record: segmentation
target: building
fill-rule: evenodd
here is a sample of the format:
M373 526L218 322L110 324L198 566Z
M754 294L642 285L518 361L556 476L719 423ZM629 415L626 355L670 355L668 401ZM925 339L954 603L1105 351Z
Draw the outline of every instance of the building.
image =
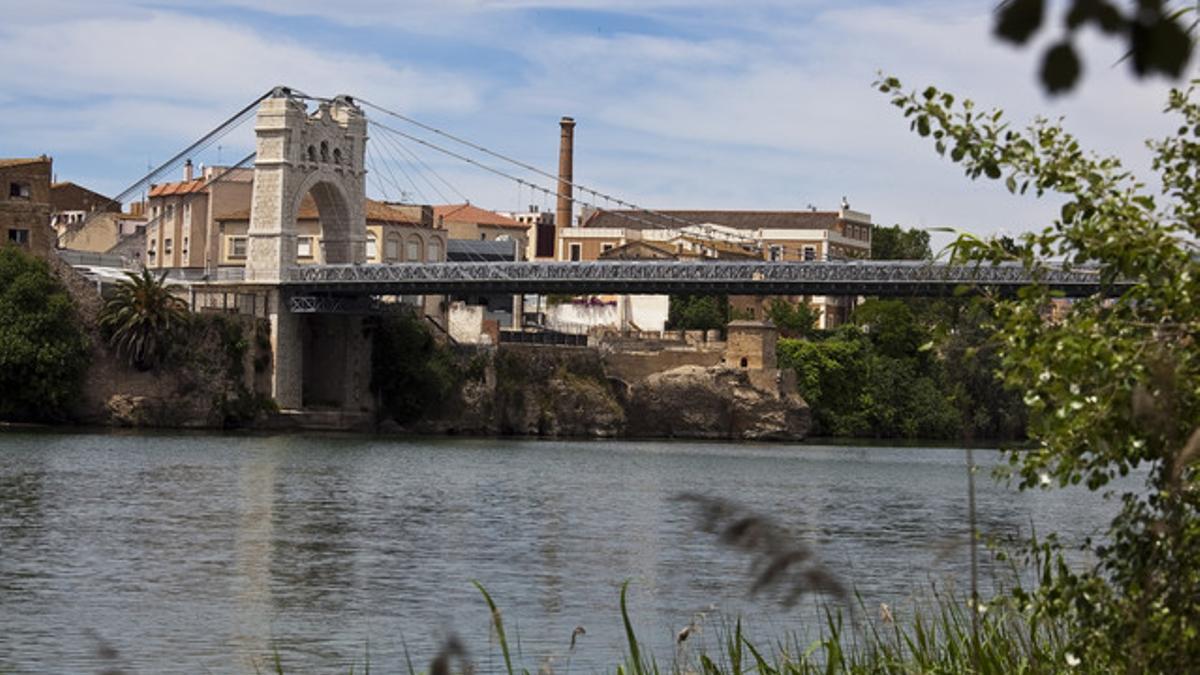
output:
M54 182L50 188L50 201L52 209L52 225L61 238L69 226L83 224L88 216L95 213L121 213L122 208L120 203L110 198L72 182Z
M513 212L500 214L508 217L525 226L527 239L524 259L531 260L542 258L553 258L553 241L555 237L555 213L548 211L543 211L536 205L530 205L526 212ZM539 254L537 247L539 241L551 243L543 254Z
M182 181L151 185L146 209L149 219L145 227L144 266L153 269L178 268L198 268L213 271L221 258L223 241L217 220L220 216L249 208L254 176L254 169L229 169L222 167L201 167L199 178L194 176L192 164L189 160L185 166Z
M612 257L616 251L629 251L628 257L662 258L668 250L675 259L750 259L796 262L865 259L870 257L872 221L869 214L851 210L845 202L839 211L741 211L719 210L621 211L594 210L584 214L578 226L560 229L556 258L563 261L586 261ZM854 298L825 296L786 298L792 302L807 302L820 312L819 328L832 328L847 320ZM760 319L772 298L737 296L729 298L735 315L751 319ZM647 255L652 249L660 251L659 255Z
M0 245L16 245L40 256L47 256L54 246L55 236L50 224L51 209L50 190L52 171L52 160L44 155L36 158L0 159Z
M394 204L367 199L365 207L367 232L366 257L368 263L417 262L444 262L446 258L448 234L446 230L433 226L433 207ZM250 214L249 207L217 218L220 237L218 265L224 267L244 267L246 259ZM297 215L297 264L322 264L324 260L320 239L321 233L320 218L315 201L309 196L302 200Z
M148 218L142 214L141 203L135 203L131 213L113 212L107 211L93 212L81 220L73 220L58 229L58 248L99 253L107 253L133 237L144 242L144 232ZM141 243L131 252L139 261L145 243Z
M434 223L448 232L449 238L454 240L515 241L518 253L523 260L530 244L530 224L523 223L501 214L476 207L468 203L462 204L440 205L433 207Z

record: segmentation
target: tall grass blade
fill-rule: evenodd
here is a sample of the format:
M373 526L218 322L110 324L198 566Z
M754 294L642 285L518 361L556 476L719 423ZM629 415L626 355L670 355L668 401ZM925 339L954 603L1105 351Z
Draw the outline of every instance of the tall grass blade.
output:
M472 582L482 594L491 612L492 621L497 633L498 640L502 651L508 675L515 675L512 664L502 619L499 610L490 595L479 581L473 580Z
M634 675L647 675L643 666L639 646L627 609L627 592L630 581L626 580L622 585L620 597L620 606L630 652L631 664Z

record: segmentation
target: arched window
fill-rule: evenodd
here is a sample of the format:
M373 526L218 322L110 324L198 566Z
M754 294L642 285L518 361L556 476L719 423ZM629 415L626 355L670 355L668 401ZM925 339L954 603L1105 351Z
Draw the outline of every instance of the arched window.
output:
M413 234L408 237L406 244L406 261L413 262L421 262L422 242L418 235Z
M443 260L442 249L442 243L440 239L436 238L431 238L427 245L427 249L426 262L440 262Z
M400 247L401 243L400 236L394 232L388 235L386 240L385 251L386 259L389 261L396 261L400 259Z
M375 260L378 255L376 236L372 233L368 233L366 243L366 258L369 260Z
M341 151L338 147L333 150L333 160L334 164L339 165L341 164Z
M309 144L307 151L307 157L310 162L317 162L317 155L315 146Z
M747 368L748 366L748 361L747 357L742 357L740 360L740 367L743 368Z
M330 160L329 147L328 142L322 140L320 147L321 159L323 162L327 162Z

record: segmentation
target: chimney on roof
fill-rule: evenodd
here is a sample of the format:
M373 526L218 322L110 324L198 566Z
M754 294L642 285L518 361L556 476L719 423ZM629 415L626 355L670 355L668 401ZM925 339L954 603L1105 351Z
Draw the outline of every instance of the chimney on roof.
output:
M563 116L560 121L560 141L559 174L557 205L554 227L554 239L556 243L561 229L572 225L573 206L572 197L573 171L573 141L575 122L571 117ZM553 248L548 257L554 257ZM539 251L544 249L539 245Z
M190 158L185 161L184 168L184 180L189 182L193 180L193 164Z

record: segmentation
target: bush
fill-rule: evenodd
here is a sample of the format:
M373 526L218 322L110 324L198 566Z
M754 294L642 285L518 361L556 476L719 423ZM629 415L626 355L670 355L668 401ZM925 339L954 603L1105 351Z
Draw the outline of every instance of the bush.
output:
M379 397L382 413L400 423L406 423L437 407L449 399L464 375L452 353L438 344L427 327L413 314L405 313L397 316L373 317L368 325L372 335L372 368L371 389Z
M0 419L19 421L57 420L67 417L70 405L77 398L88 363L88 341L67 291L53 275L46 263L11 246L0 246L0 329Z

